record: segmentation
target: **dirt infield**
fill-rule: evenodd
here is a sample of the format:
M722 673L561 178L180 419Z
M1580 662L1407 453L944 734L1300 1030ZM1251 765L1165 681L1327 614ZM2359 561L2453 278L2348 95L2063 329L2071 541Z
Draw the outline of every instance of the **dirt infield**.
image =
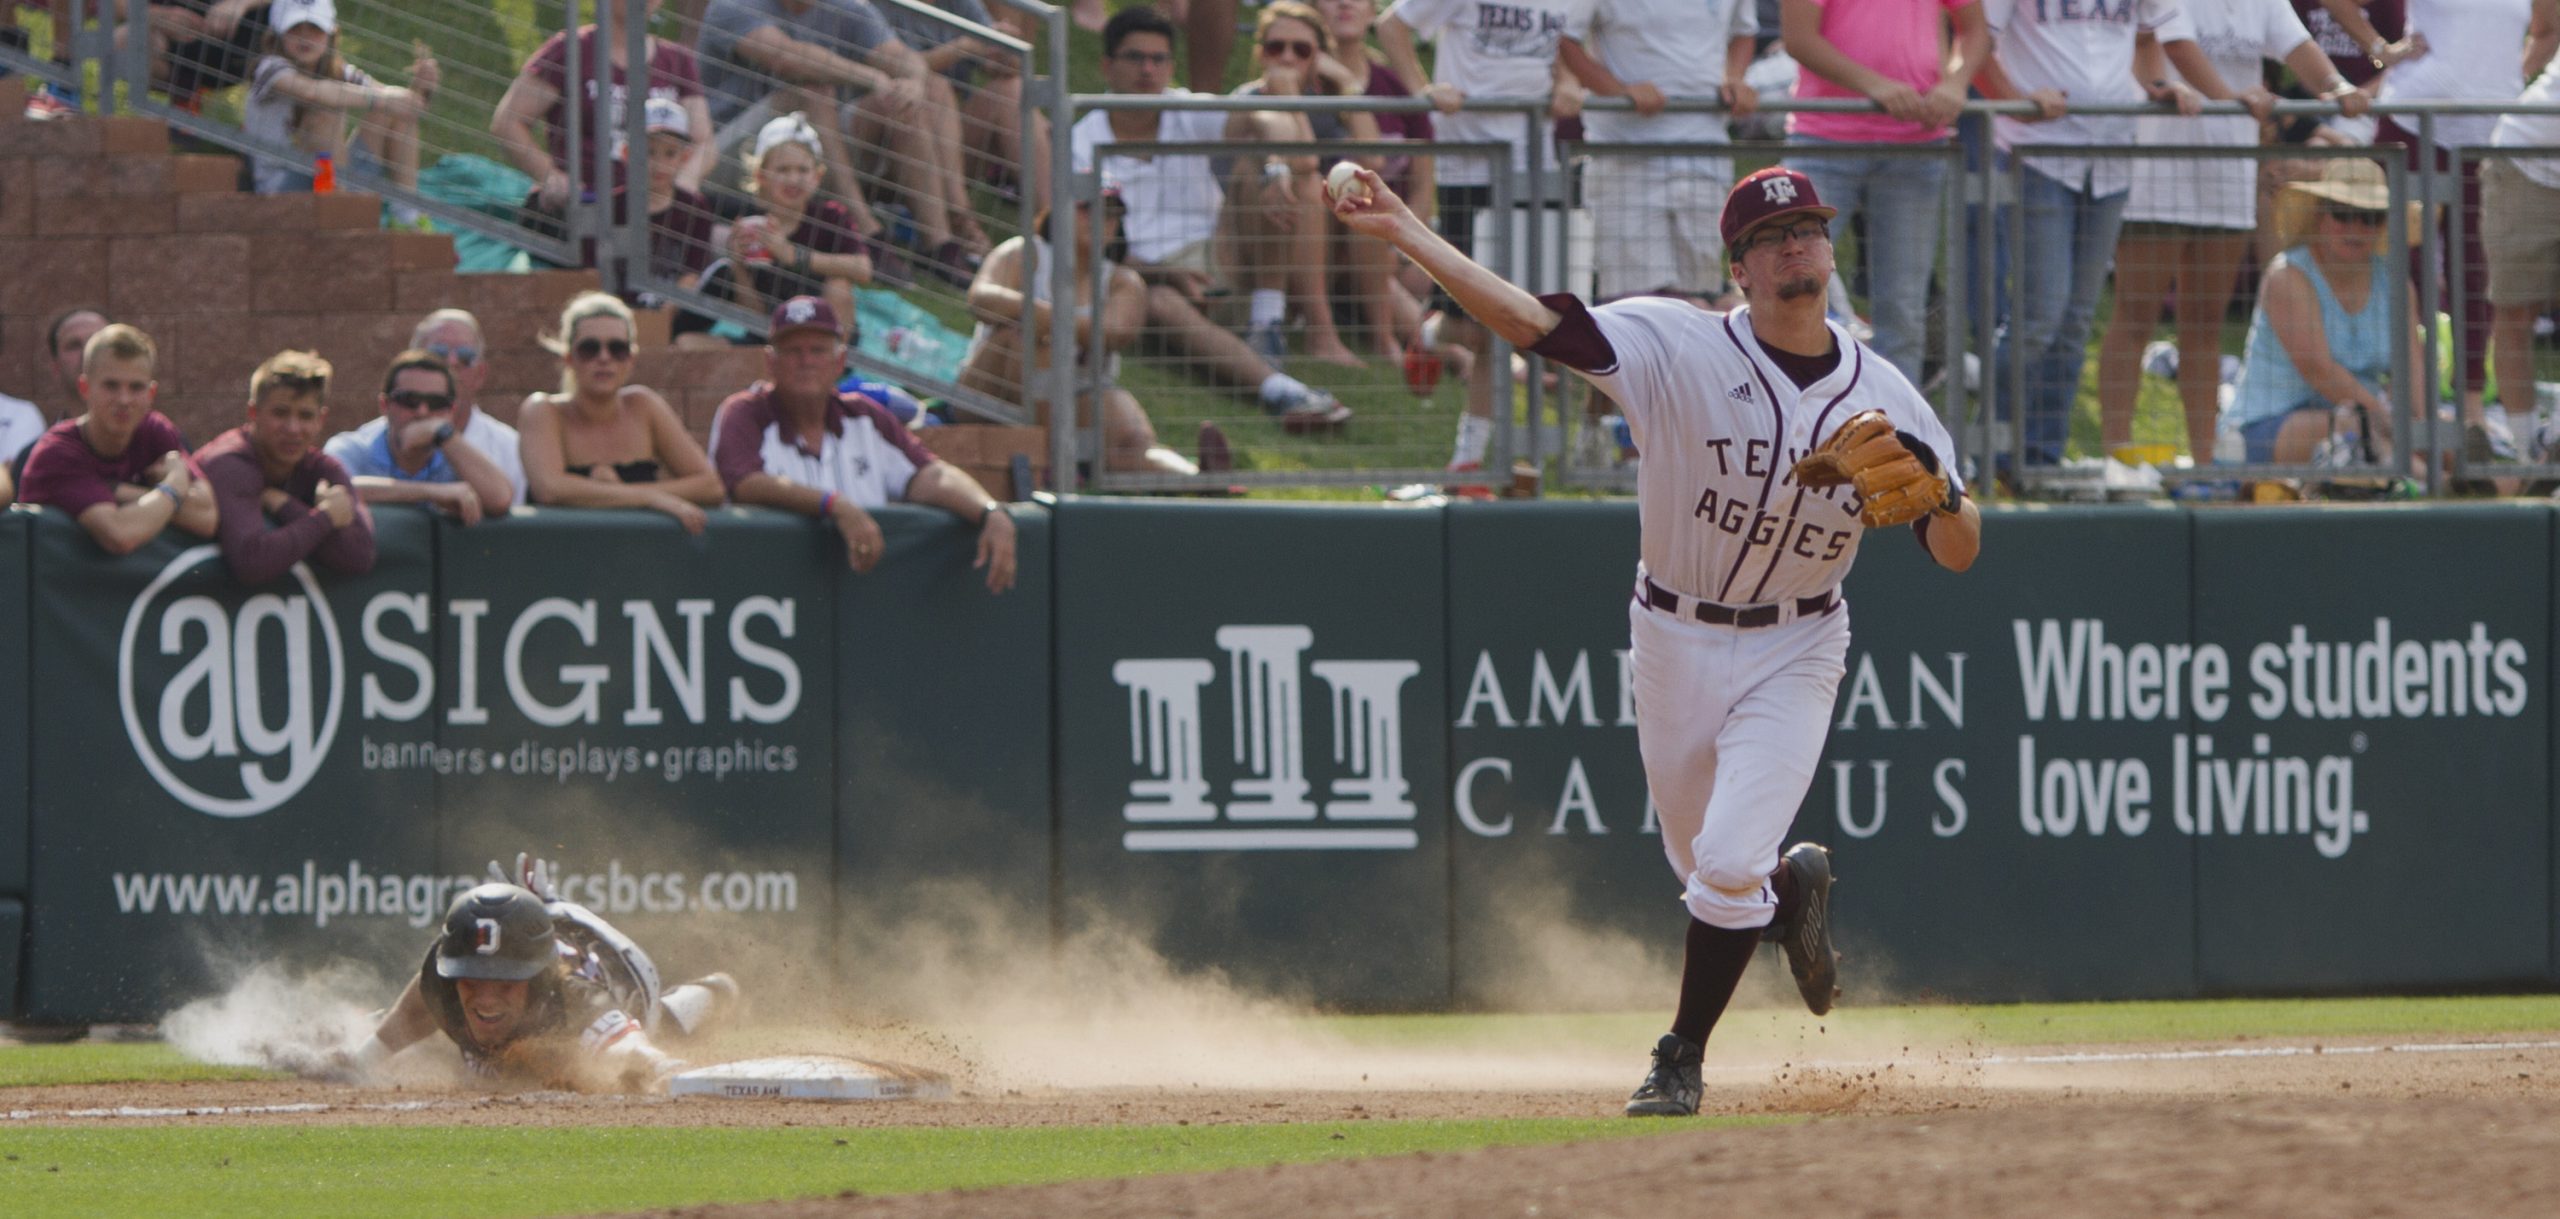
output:
M1702 1199L1835 1216L2238 1214L2548 1216L2560 1191L2560 1034L2496 1038L2069 1047L1710 1064L1709 1112L1809 1117L1794 1125L1732 1130L1664 1128L1663 1138L911 1197L822 1199L674 1212L751 1219L875 1216L1656 1215L1693 1210ZM1352 1088L964 1088L953 1101L842 1105L339 1088L293 1081L0 1089L0 1119L56 1124L223 1123L787 1126L1140 1124L1349 1121L1612 1114L1642 1066L1640 1057L1585 1085L1470 1089L1388 1082Z

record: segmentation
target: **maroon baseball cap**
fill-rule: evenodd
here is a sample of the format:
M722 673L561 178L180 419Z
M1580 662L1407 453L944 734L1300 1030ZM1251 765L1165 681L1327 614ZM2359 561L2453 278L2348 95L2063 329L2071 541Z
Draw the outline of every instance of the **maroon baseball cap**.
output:
M1725 202L1720 221L1720 235L1728 250L1752 229L1772 220L1808 213L1829 221L1837 210L1821 203L1810 178L1800 172L1783 166L1772 166L1752 173L1736 183Z
M826 301L817 296L803 295L788 299L777 306L771 317L769 341L777 341L789 333L806 330L819 330L839 338L843 333L837 316Z

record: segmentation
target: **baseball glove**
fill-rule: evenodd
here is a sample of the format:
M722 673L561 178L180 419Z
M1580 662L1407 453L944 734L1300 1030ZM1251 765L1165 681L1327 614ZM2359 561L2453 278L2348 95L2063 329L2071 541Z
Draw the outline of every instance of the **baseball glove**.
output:
M1817 489L1852 483L1863 500L1859 518L1870 529L1910 523L1948 503L1949 488L1926 444L1897 431L1885 413L1870 410L1853 415L1822 445L1793 466L1793 476L1800 485Z

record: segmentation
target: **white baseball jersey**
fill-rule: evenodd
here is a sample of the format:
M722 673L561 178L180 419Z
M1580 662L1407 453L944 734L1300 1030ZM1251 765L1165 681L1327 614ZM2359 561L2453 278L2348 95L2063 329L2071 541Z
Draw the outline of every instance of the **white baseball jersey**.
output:
M1985 19L1995 36L1996 56L2021 95L2043 88L2061 89L2072 105L2141 103L2146 96L2131 67L2138 32L2150 31L2162 42L2195 39L2194 28L2176 0L1983 0ZM2022 144L2130 144L2136 139L2132 117L2083 115L2075 111L2059 119L2030 124L2002 115L1995 120L1995 137L2003 149ZM2089 196L2101 197L2127 191L2131 178L2124 158L2029 157L2030 167Z
M2124 219L2242 230L2255 227L2259 161L2236 158L2220 160L2157 160L2138 163ZM2287 0L2186 0L2185 9L2195 28L2198 45L2228 87L2242 91L2262 81L2263 60L2279 60L2311 39L2308 31ZM2260 139L2257 121L2248 115L2197 116L2147 115L2135 118L2137 142L2146 145L2205 144L2254 148Z
M1931 448L1946 469L1953 445L1931 408L1895 368L1832 324L1839 364L1801 389L1753 335L1748 308L1720 316L1675 299L1648 297L1618 301L1589 312L1603 347L1571 316L1537 348L1580 372L1622 406L1643 457L1638 479L1642 572L1630 610L1630 664L1639 745L1666 855L1691 916L1711 926L1742 930L1770 925L1778 902L1767 880L1819 761L1848 646L1848 613L1834 598L1864 532L1853 487L1811 491L1792 480L1792 463L1862 410L1879 410ZM1705 620L1690 600L1660 601L1651 587L1737 609L1776 605L1751 619Z
M1842 359L1830 375L1801 390L1776 367L1751 330L1748 307L1720 315L1672 298L1622 300L1590 311L1616 358L1612 367L1577 370L1621 405L1642 458L1638 479L1642 562L1653 580L1672 591L1734 607L1778 603L1837 589L1854 559L1864 529L1856 514L1861 502L1851 486L1812 491L1793 482L1791 465L1860 411L1874 408L1929 445L1945 465L1954 445L1934 410L1897 369L1833 324Z

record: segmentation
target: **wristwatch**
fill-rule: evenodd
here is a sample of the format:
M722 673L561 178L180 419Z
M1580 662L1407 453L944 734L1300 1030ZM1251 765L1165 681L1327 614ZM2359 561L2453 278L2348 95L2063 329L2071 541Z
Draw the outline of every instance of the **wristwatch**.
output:
M2370 62L2378 69L2389 67L2383 60L2384 53L2391 45L2389 40L2381 37L2377 37L2363 48Z
M982 506L982 512L979 524L983 528L994 515L1005 514L1009 517L1002 502L990 498Z
M434 447L440 449L453 439L456 434L456 429L450 420L439 424L438 428L433 432L431 442Z

